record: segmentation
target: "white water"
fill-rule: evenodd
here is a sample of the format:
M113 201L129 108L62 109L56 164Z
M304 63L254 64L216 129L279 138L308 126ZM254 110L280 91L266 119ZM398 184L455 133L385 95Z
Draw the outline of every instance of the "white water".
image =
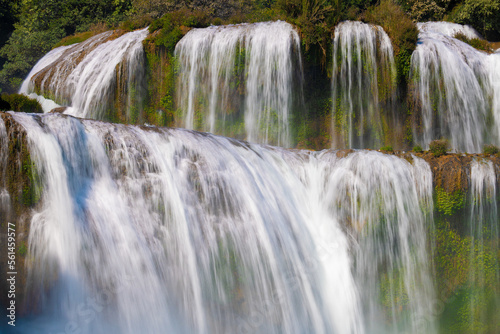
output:
M491 292L485 288L489 286L494 288L500 286L500 274L497 270L492 276L491 269L497 267L499 259L495 255L499 253L499 248L498 241L500 236L499 231L497 209L497 194L496 183L497 179L494 164L490 161L476 161L472 162L470 179L471 183L471 206L469 231L471 238L471 247L470 254L471 268L469 271L469 278L472 283L472 289L470 300L470 307L467 314L469 322L473 328L481 328L488 318L488 310L484 307L488 304ZM491 252L492 256L485 256L486 248ZM498 301L496 301L495 309L499 309Z
M23 83L20 92L27 95L35 92L43 96L35 96L44 105L44 112L50 111L50 108L65 105L69 106L65 113L80 117L99 119L105 118L115 102L117 91L117 77L121 75L127 78L126 82L125 93L130 102L132 92L140 93L144 78L144 52L141 44L148 34L147 28L128 33L109 41L114 31L108 31L92 37L81 43L57 48L48 53L37 63ZM140 101L133 101L139 104L134 106L126 102L127 118L131 118L130 109L140 107ZM40 87L35 87L36 79L40 80ZM51 103L48 97L55 101Z
M445 35L449 37L453 37L457 34L460 33L464 35L469 39L478 38L482 39L482 36L473 28L471 26L458 24L449 22L426 22L422 23L417 23L417 26L420 32L434 32L439 33Z
M420 30L418 45L412 56L411 84L413 88L412 92L416 108L416 117L413 122L414 131L414 140L423 147L428 147L430 141L443 137L449 139L452 147L458 151L473 152L481 152L484 144L499 144L500 115L499 102L500 97L499 83L500 73L499 58L497 54L488 55L484 52L477 50L465 43L451 37L459 31L472 38L480 37L472 28L450 23L435 22L417 24Z
M6 181L8 157L8 146L9 142L4 121L1 117L0 120L0 218L2 222L10 222L10 209L11 211L10 195L6 188Z
M177 44L175 52L179 62L180 72L177 88L178 103L183 113L182 126L189 129L196 129L246 139L252 142L267 143L287 147L291 146L290 129L290 113L292 108L293 94L300 94L300 91L294 91L294 85L299 86L293 72L298 70L295 63L298 59L300 69L300 41L297 33L290 24L280 21L251 24L244 24L224 26L212 26L208 28L191 30Z
M396 70L394 61L392 44L388 36L381 27L353 21L345 21L336 26L333 48L333 76L332 80L333 90L333 123L332 128L333 148L379 148L383 142L382 106L384 102L390 104L395 98L395 88ZM379 86L383 88L385 92L379 92Z
M37 116L13 113L15 120L27 129L31 157L35 162L41 181L42 199L32 218L29 240L31 294L39 295L41 313L33 319L20 319L17 329L22 333L41 332L58 333L72 325L86 333L368 333L388 332L433 333L433 326L422 328L419 320L434 295L427 258L425 230L428 222L420 209L432 204L430 167L416 157L413 165L404 159L373 152L358 151L340 159L335 151L311 152L259 146L222 137L181 130L146 128L110 124L58 115Z

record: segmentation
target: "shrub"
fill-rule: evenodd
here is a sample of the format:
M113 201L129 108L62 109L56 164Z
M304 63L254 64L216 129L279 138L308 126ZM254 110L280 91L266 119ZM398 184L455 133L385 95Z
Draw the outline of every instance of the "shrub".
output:
M500 150L497 146L491 145L484 145L483 148L483 153L487 156L493 155L497 155L500 151Z
M423 151L422 147L419 145L417 145L413 147L413 152L418 153L422 153Z
M446 154L449 147L449 143L448 140L444 139L439 139L441 140L435 140L430 143L429 148L430 152L436 157L439 157Z
M489 39L496 39L500 38L500 0L466 0L457 6L457 8L451 13L451 18L454 22L471 25L484 36Z
M442 20L445 13L450 5L450 0L440 0L436 1L432 0L407 0L403 1L401 0L397 2L399 2L403 8L416 22L431 21L437 21Z
M386 145L388 146L384 146L380 148L380 151L389 152L393 152L393 147L390 145Z
M43 109L37 100L32 99L22 94L2 94L0 98L4 103L0 103L0 105L4 111L9 111L9 110L21 112L36 113L43 113Z
M53 47L66 46L82 42L86 40L91 37L109 30L109 27L105 23L100 22L90 26L89 30L84 32L78 32L72 35L63 38Z
M453 37L466 43L479 50L485 51L488 52L492 52L492 50L489 42L485 40L477 38L469 38L464 34L461 32L457 33L456 33Z
M204 27L209 26L210 18L206 12L196 11L195 12L184 10L179 10L167 14L160 18L152 22L149 28L150 33L159 30L159 33L154 35L153 40L157 46L164 46L169 52L173 52L177 43L183 36L190 27Z

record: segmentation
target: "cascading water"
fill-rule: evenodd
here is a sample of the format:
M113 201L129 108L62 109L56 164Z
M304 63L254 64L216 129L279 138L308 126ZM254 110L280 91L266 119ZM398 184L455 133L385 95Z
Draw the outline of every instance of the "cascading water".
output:
M499 254L499 231L497 209L497 202L496 175L494 167L491 161L474 161L471 167L471 207L469 232L471 236L469 282L469 304L463 312L468 326L471 331L484 331L488 324L489 313L491 309L500 309L500 285L499 260L497 254Z
M4 121L0 117L0 221L9 221L11 208L10 201L10 196L6 188L7 161L8 151L8 139L5 125Z
M456 24L439 22L417 24L420 31L418 45L412 56L410 80L411 89L410 93L413 97L414 111L413 127L414 141L424 147L428 147L430 141L443 137L449 139L452 147L456 150L470 152L481 152L483 144L499 143L498 126L500 117L498 113L498 59L498 55L488 55L453 37L456 33L461 33L470 38L481 38L472 28ZM495 119L496 127L487 120L491 118ZM492 102L494 106L492 111Z
M333 48L333 76L332 80L333 98L333 116L332 135L334 148L379 148L384 142L384 131L389 125L384 120L383 113L391 114L391 108L395 98L395 88L396 70L394 61L392 44L388 36L381 27L367 24L360 22L347 21L341 23L336 27Z
M21 333L63 331L70 326L86 333L364 333L388 332L433 333L433 327L420 328L419 318L434 294L430 276L425 232L428 222L421 209L432 205L431 168L423 161L413 156L413 162L375 152L355 152L341 158L335 151L312 152L287 150L250 144L227 138L183 130L149 128L110 124L59 115L32 115L12 113L13 118L26 130L30 156L35 165L41 201L32 213L29 241L28 292L41 305L30 305L34 310L44 310L34 318L21 319L16 327Z
M179 81L177 88L178 102L183 114L182 126L189 129L197 129L239 138L245 138L252 142L267 143L287 147L292 145L290 133L290 116L294 94L299 96L301 87L294 88L301 79L300 69L300 41L297 33L290 24L281 21L264 23L217 26L189 31L176 46L175 54L178 58L180 69Z
M46 112L59 105L54 102L69 106L64 113L80 117L99 119L114 119L122 117L126 121L132 121L131 108L141 108L144 86L144 54L142 43L148 33L147 28L124 34L116 38L116 32L108 31L92 37L83 42L69 46L62 46L51 51L36 64L22 85L20 92L28 95L37 93L41 96L31 95L38 98ZM116 105L121 108L124 115L112 115L109 111L115 109ZM56 102L48 100L42 96L49 97Z

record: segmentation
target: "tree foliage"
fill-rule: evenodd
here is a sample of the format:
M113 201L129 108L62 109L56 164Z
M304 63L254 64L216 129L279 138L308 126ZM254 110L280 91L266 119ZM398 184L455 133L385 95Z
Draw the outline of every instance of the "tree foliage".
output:
M56 0L22 0L15 7L19 21L13 25L14 30L7 42L0 50L0 56L7 59L0 73L0 86L9 91L15 91L32 66L62 38L73 33L87 30L96 22L104 21L113 24L122 20L131 8L131 0L66 0L62 1Z
M452 18L458 23L471 25L484 36L491 39L500 39L500 0L465 0L462 4L458 6Z
M442 20L445 14L449 9L453 2L452 0L405 0L399 1L404 10L409 13L410 17L416 21L420 22L432 20Z

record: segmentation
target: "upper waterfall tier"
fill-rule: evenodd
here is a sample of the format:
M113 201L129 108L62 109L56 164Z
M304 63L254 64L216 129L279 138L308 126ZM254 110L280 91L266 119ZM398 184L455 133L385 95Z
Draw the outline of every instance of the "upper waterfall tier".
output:
M414 112L412 124L415 141L427 148L430 141L441 137L449 139L453 148L460 151L473 152L480 152L484 144L500 144L499 130L500 126L500 55L482 52L459 40L451 37L460 32L469 37L476 38L481 37L470 28L455 24L439 22L417 24L420 30L418 45L412 57L410 85L410 94L413 100Z
M396 67L392 42L381 27L359 22L346 21L337 25L332 43L331 67L327 70L317 57L318 50L309 50L307 56L302 59L299 35L292 25L278 21L181 30L185 34L173 50L167 51L155 37L162 35L155 32L143 43L148 33L146 29L128 33L106 32L95 36L80 44L56 48L38 62L22 85L21 92L35 96L48 111L60 105L68 105L65 113L81 117L125 123L144 123L181 127L277 146L321 149L328 148L380 148L388 145L396 149L411 149L415 144L427 148L432 140L447 138L453 150L472 153L480 152L485 144L500 145L500 53L487 54L454 37L458 33L469 38L481 38L471 27L445 22L430 22L417 24L420 30L418 43L409 63L402 64L398 54ZM397 71L409 71L409 78Z
M141 108L142 92L145 88L144 76L145 68L142 42L148 34L147 28L137 31L126 33L120 36L119 32L109 31L94 36L81 43L56 48L43 57L34 67L22 85L20 92L26 94L36 93L48 98L61 105L68 106L65 113L80 117L99 119L104 119L130 121L130 108ZM46 112L58 105L40 96L32 95L40 100Z
M301 87L301 72L300 41L297 33L290 24L281 21L264 23L217 26L189 31L176 46L175 54L178 58L180 70L177 88L178 103L183 112L183 128L196 129L246 139L252 142L267 143L287 147L291 145L290 127L292 104L300 101Z
M392 45L388 36L381 27L367 24L360 22L347 21L341 23L336 27L333 48L333 96L332 135L334 148L378 148L383 144L384 134L383 128L388 126L384 113L391 117L395 100L396 74Z

